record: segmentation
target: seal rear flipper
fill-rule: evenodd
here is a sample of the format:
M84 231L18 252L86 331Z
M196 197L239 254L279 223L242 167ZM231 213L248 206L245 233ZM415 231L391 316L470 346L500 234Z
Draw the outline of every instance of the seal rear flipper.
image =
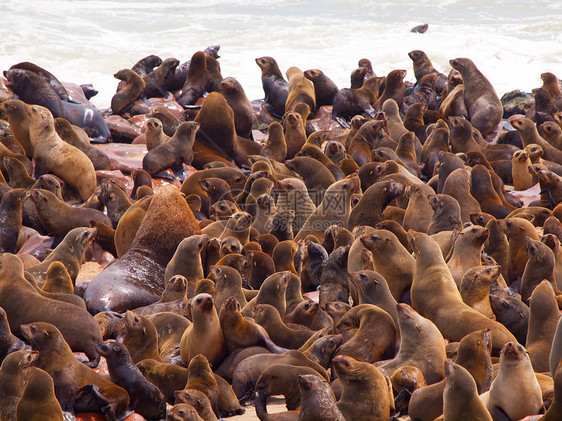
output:
M489 406L488 409L494 421L510 421L510 418L501 407L493 406L490 410Z
M343 117L332 114L332 118L343 128L350 129L351 127L350 125Z
M107 396L117 396L117 389L122 389L117 386L108 386L100 390L98 386L93 384L89 384L79 389L76 393L74 407L75 412L102 412L108 421L123 421L134 412L128 409L129 400L110 400Z

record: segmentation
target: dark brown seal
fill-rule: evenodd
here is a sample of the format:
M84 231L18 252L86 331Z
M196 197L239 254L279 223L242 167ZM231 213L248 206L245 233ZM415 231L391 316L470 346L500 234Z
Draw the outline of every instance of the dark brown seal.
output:
M134 239L128 251L93 279L87 287L84 297L91 312L95 313L106 310L124 310L138 307L158 301L164 288L163 280L165 271L165 267L182 239L192 234L199 234L200 230L191 211L178 189L172 186L165 186L156 192Z

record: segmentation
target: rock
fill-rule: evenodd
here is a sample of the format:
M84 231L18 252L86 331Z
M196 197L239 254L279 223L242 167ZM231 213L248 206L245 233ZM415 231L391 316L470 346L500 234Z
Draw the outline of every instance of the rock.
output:
M515 90L506 93L502 96L501 101L504 111L503 118L508 118L515 114L521 114L525 115L532 107L534 104L534 99L532 94L523 92L519 90Z

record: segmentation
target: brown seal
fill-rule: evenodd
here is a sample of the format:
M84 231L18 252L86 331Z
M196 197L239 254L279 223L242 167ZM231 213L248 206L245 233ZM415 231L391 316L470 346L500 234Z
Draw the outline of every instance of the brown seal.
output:
M12 332L18 335L20 324L41 320L54 324L60 329L69 345L75 350L85 352L90 360L89 364L95 367L99 362L99 357L94 348L95 344L101 342L101 335L97 323L84 309L72 304L43 297L24 277L23 266L20 260L15 255L5 254L1 257L2 267L0 274L0 288L4 290L0 304L7 313ZM15 301L9 298L14 294L25 299L25 305L20 301Z
M527 153L524 151L517 151L513 154L512 165L512 169L513 185L515 190L526 190L530 188L536 184L537 180L529 171L529 167L531 163Z
M89 227L89 220L97 220L109 226L113 226L110 218L96 209L77 207L72 206L60 199L54 194L47 190L41 189L32 189L30 197L35 205L40 220L45 229L59 241L73 229L80 227Z
M240 306L235 297L231 297L223 303L220 313L220 324L224 335L229 354L239 349L242 349L254 346L264 346L274 353L282 353L287 350L280 347L273 343L265 330L251 319L243 316L240 310Z
M69 121L63 118L55 118L55 128L59 136L66 142L76 147L86 154L93 164L96 171L101 170L110 170L110 159L103 151L91 145L87 134L79 127L71 125ZM82 138L79 134L80 130L83 133Z
M500 357L500 367L497 375L492 383L486 405L492 417L502 416L506 416L510 419L521 419L529 415L534 415L538 413L543 403L541 389L534 372L529 358L524 347L514 342L508 342L502 349ZM526 396L525 400L517 399L516 396L522 396Z
M314 369L304 366L296 366L285 364L274 364L263 371L256 384L256 413L260 419L266 419L267 413L266 407L268 398L275 395L284 395L286 406L289 411L296 411L300 405L301 398L299 389L294 387L296 381L299 375L307 374L320 377L320 376Z
M305 103L310 107L310 111L314 112L316 108L315 89L313 82L305 77L304 73L297 67L290 67L286 72L288 83L288 94L285 106L285 112L294 112L296 106L301 103Z
M440 381L443 377L443 364L446 359L445 347L443 341L443 337L435 325L429 320L421 316L406 304L401 303L397 304L398 314L398 323L400 331L400 347L398 353L394 359L378 367L390 374L399 368L405 366L414 366L420 369L426 381L430 384Z
M165 267L182 239L193 234L199 234L200 231L192 212L177 188L173 186L166 186L159 189L152 198L151 203L129 249L125 254L95 277L87 287L84 297L90 311L94 313L106 310L124 310L138 307L152 303L158 300L164 288L164 279ZM169 212L173 205L174 212ZM112 288L107 288L110 283Z
M115 78L123 82L123 87L111 98L111 109L113 114L118 115L128 110L133 104L144 92L146 84L143 78L133 70L123 69L114 74Z
M412 280L414 276L415 264L415 260L394 234L387 230L374 230L360 238L360 243L372 252L373 260L375 264L375 270L382 275L387 282L390 290L395 300L400 301L405 292L410 288Z
M398 325L398 314L396 305L397 303L391 293L386 281L379 273L369 270L354 272L350 272L349 282L350 292L354 303L359 304L370 304L377 305L391 315L394 321L395 325Z
M236 269L222 264L218 264L212 267L208 276L211 280L215 282L215 291L214 296L215 306L218 314L224 302L233 297L244 307L247 303L242 287L243 282L241 274Z
M303 346L306 341L314 334L314 331L305 328L299 329L294 329L286 325L281 318L276 308L268 304L257 304L252 311L252 316L259 325L263 326L274 343L282 347L290 349L297 349Z
M0 369L0 377L2 381L0 388L0 415L4 419L16 419L16 407L23 391L24 381L24 371L36 361L38 355L37 351L21 350L9 354L2 362Z
M354 307L344 315L338 323L337 328L344 331L352 329L358 329L356 333L338 350L337 354L351 356L360 361L370 362L374 362L390 358L395 354L395 343L397 331L393 321L388 313L376 306L369 304L363 304ZM375 343L370 341L365 341L365 337L373 337L373 335L380 339Z
M523 274L525 266L528 260L528 254L525 243L527 237L533 240L539 240L539 237L532 223L522 218L511 218L501 221L501 228L507 236L509 242L508 255L508 279L505 280L510 284L519 276Z
M299 375L298 380L301 396L301 404L299 416L299 420L308 421L316 420L337 421L344 421L345 419L336 403L334 395L328 383L324 380L312 375Z
M425 52L421 50L413 50L408 53L408 55L412 61L413 65L414 74L419 84L424 75L433 74L437 75L436 86L437 92L442 92L446 88L447 84L447 76L437 71L433 66L430 60Z
M432 235L442 231L451 231L455 228L459 228L462 226L461 215L461 209L460 205L456 199L448 195L442 194L428 196L428 199L434 211L428 229L428 234Z
M18 239L22 227L23 209L24 202L29 193L24 189L12 189L3 195L0 205L0 217L2 221L2 229L0 232L0 252L15 253Z
M45 292L59 293L74 294L74 283L68 271L62 262L58 261L54 261L49 264L46 274L45 281L42 288Z
M54 382L49 374L37 367L29 367L25 372L25 385L20 399L17 406L16 415L18 420L33 419L39 419L47 421L63 420L63 416L61 406L55 396Z
M511 333L502 325L487 318L464 303L453 278L444 260L438 244L430 237L425 234L410 231L410 237L416 260L416 269L411 289L412 307L423 316L431 320L439 329L444 337L454 341L458 341L467 334L480 329L492 328L493 348L496 354L504 344L515 339ZM441 292L437 296L432 293L437 283Z
M489 298L490 288L493 283L497 280L501 273L501 267L497 265L493 266L476 266L466 271L461 279L460 288L461 297L466 304L473 308L492 320L496 319L491 307Z
M210 364L217 365L227 356L227 349L217 312L215 308L213 298L208 294L200 294L190 299L190 304L193 323L187 328L182 337L180 345L180 352L183 362L188 364L195 355L202 354L208 359Z
M482 74L471 60L467 58L457 58L450 61L451 66L460 72L463 80L464 90L464 101L471 124L480 131L483 136L486 136L494 130L495 130L500 121L503 114L503 108L493 87L485 76Z
M166 267L164 278L166 283L175 275L183 275L189 281L188 296L193 296L193 292L197 281L205 277L203 271L201 257L201 253L208 240L208 235L193 235L181 241Z
M26 272L31 273L37 282L43 281L46 277L49 267L53 262L58 261L64 265L74 284L79 273L81 265L84 260L87 248L95 234L95 229L91 228L80 227L72 230L66 235L61 243L39 264L26 268Z
M267 158L282 162L285 160L287 153L287 146L283 130L283 126L277 122L273 122L269 125L268 132L268 137L266 143L261 151L261 155Z
M446 382L443 397L443 413L446 420L462 420L467 418L477 420L486 420L491 421L492 418L487 409L479 397L474 380L468 371L460 365L454 363L450 360L446 360L445 365Z
M391 98L397 103L399 109L402 107L404 95L404 84L403 80L406 75L406 70L393 70L388 73L385 82L385 88L380 97L376 101L373 106L373 107L377 109L381 109L385 101Z
M204 393L208 397L214 412L218 417L219 413L218 408L219 392L218 385L212 371L208 360L201 354L197 354L190 360L188 367L188 380L183 390L196 390Z
M167 142L156 147L148 152L143 159L143 169L153 176L160 171L170 168L173 170L183 169L182 165L186 163L190 164L193 159L193 153L192 148L196 138L196 134L199 128L199 123L195 122L183 122L178 128L173 137Z
M19 156L11 156L0 153L3 157L2 162L4 168L7 173L9 186L14 189L19 188L30 188L37 182L29 175L30 173L23 160L29 159L23 155ZM22 158L21 162L18 158Z
M176 68L179 64L178 60L174 58L166 58L158 67L143 77L146 86L144 90L144 95L146 98L165 97L168 95L168 87L174 75Z
M122 216L115 230L115 235L114 239L116 252L116 256L120 257L124 255L130 247L151 202L153 196L147 196L134 203Z
M186 403L194 407L198 413L201 418L205 421L219 421L213 410L209 399L204 393L198 390L192 389L188 390L176 390L174 394L175 398L174 400L176 404L181 403Z
M546 372L550 371L549 364L549 358L558 322L560 315L558 309L557 300L551 285L548 281L544 280L536 287L531 296L530 303L530 307L529 326L526 341L526 347L534 372Z
M304 76L308 79L312 81L314 85L316 105L318 108L322 106L332 105L334 96L338 91L336 84L324 74L321 70L317 69L309 69L304 72Z
M111 419L121 415L127 409L129 402L129 396L126 390L116 385L77 360L59 330L54 326L48 323L39 322L21 325L22 334L40 354L36 366L46 371L54 379L55 394L61 406L62 410L73 413L79 408L81 412L88 411L101 411ZM97 398L81 400L75 395L79 392L87 394L91 393Z
M333 358L333 363L336 374L342 383L343 389L341 397L337 404L345 419L361 420L382 419L387 420L390 416L390 410L393 405L392 392L389 379L384 376L379 369L370 364L358 361L351 357L341 355Z
M352 195L360 189L360 180L355 174L345 179L335 182L329 186L325 192L321 202L316 210L309 216L304 225L296 236L295 241L303 239L308 235L314 235L320 242L323 239L325 230L332 225L347 227L350 218ZM340 205L336 207L333 204L336 199L340 201Z
M554 253L547 245L540 241L534 240L527 238L525 241L528 257L527 263L521 279L521 287L520 292L522 301L528 304L532 293L536 287L544 280L548 280L555 291L556 295L561 294L556 283L554 270L555 264L555 257Z
M156 147L169 141L171 137L165 134L163 130L163 126L161 121L156 118L149 118L146 124L147 128L145 133L147 150L150 151Z
M234 121L237 135L244 138L253 139L252 133L252 129L254 117L252 106L245 93L240 83L235 78L229 77L222 80L220 87L224 96L234 113Z
M289 84L284 78L275 59L266 56L254 59L262 71L261 76L262 84L265 95L265 102L271 106L272 110L279 118L285 114L285 106L288 96Z
M481 264L481 251L484 243L487 239L489 235L487 228L476 226L469 226L458 233L455 240L454 245L448 257L447 265L458 288L460 289L462 279L465 273L470 269Z
M139 369L134 363L125 345L121 343L112 340L97 345L96 348L100 354L106 359L111 381L122 387L128 392L130 399L130 408L147 419L161 419L166 413L166 403L164 397L158 388L147 380Z
M181 403L173 406L168 413L167 418L170 421L205 421L199 415L196 409L192 405L185 403Z
M377 98L379 89L384 79L379 77L371 77L356 88L349 89L345 88L338 91L333 98L333 106L332 117L342 125L348 128L348 124L341 119L352 119L352 128L353 126L353 118L357 115L364 115L373 118L377 115L373 105Z
M96 178L94 166L86 154L62 140L55 130L54 119L50 111L43 107L35 105L26 107L29 123L30 142L33 146L34 154L33 156L36 162L35 173L40 174L50 172L64 180L66 185L75 189L82 201L86 200L94 193L96 186Z
M29 122L27 111L27 106L22 100L10 100L2 103L2 108L7 116L10 127L14 136L17 141L23 148L27 157L33 157L33 147L29 138Z
M306 141L305 123L301 115L295 112L285 114L284 118L285 120L285 142L287 149L286 157L290 159L294 157L299 152Z
M196 168L201 169L206 163L219 160L226 163L227 165L232 166L232 159L238 165L243 165L247 163L248 155L254 155L259 153L261 149L261 145L250 140L237 136L235 127L234 112L227 102L223 95L218 92L211 92L205 99L194 121L200 124L200 129L197 134L193 149L195 156L193 164Z
M155 359L160 360L158 345L158 333L153 323L141 314L135 313L129 310L125 313L122 324L119 331L118 338L127 348L131 356L132 360L136 363L144 359Z
M207 84L208 72L206 64L206 54L202 51L197 51L191 58L190 64L185 81L179 93L176 93L175 98L178 103L183 106L195 104L195 103L201 96L204 92Z

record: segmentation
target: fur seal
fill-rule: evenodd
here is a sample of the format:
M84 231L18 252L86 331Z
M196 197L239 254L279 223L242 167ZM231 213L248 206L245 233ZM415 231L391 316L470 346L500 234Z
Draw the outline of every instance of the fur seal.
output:
M157 191L153 197L143 220L131 245L125 254L95 277L87 287L84 297L89 309L92 313L107 310L125 310L149 304L158 300L164 288L163 280L166 266L181 240L189 235L201 233L192 212L176 187L172 186L165 186Z
M46 371L54 379L55 394L63 411L72 413L77 412L100 411L111 419L123 415L129 404L129 396L127 392L77 360L59 330L54 326L48 323L39 322L37 323L25 324L21 326L22 335L30 342L33 348L39 350L39 355L36 366ZM82 400L76 395L81 393L88 394L88 390L97 399L88 399ZM81 389L86 385L86 389Z
M329 385L325 380L313 375L299 375L298 380L301 396L301 404L298 421L305 421L322 420L329 421L346 421L336 403L334 395Z
M423 316L431 320L439 329L445 338L458 341L467 334L480 329L492 328L493 349L496 354L502 348L504 344L515 339L513 335L502 325L487 318L464 303L452 276L444 260L438 244L426 234L410 231L410 237L416 260L416 269L411 289L412 307ZM432 291L439 285L440 294L436 296Z
M36 361L38 355L37 351L21 350L12 353L4 359L0 368L0 376L2 380L0 387L0 416L4 419L16 419L16 407L23 391L24 383L24 371Z
M86 200L95 192L96 184L96 178L94 166L86 154L62 140L55 130L54 119L50 111L44 107L36 105L26 107L29 123L29 129L30 141L33 146L33 156L36 162L35 173L41 175L48 172L52 173L63 179L67 186L74 188L82 201Z
M235 78L229 77L222 80L220 87L223 94L229 105L232 109L234 113L234 121L237 135L244 138L253 139L252 133L252 129L254 117L252 106L245 93L240 83Z
M190 299L190 305L193 323L187 328L182 337L180 344L180 354L185 364L189 364L192 358L199 354L204 355L211 365L218 365L227 356L227 349L219 318L215 308L213 298L208 294L200 294Z
M316 105L318 108L322 106L332 105L334 96L338 91L336 84L329 78L319 69L309 69L304 72L304 76L308 79L312 81L314 85Z
M501 273L501 268L498 264L494 266L479 266L473 267L465 272L460 283L460 290L461 296L464 302L490 319L495 320L496 318L490 304L489 295L491 285L497 280Z
M190 163L193 159L193 153L192 148L196 138L196 134L200 126L198 122L183 122L178 128L175 134L169 141L150 150L143 158L143 169L153 176L163 170L170 168L176 171L182 169L183 163Z
M193 291L198 280L204 278L201 256L201 253L208 240L208 235L192 235L182 240L178 245L174 254L168 263L166 267L164 279L167 284L171 277L178 274L185 276L189 283L188 292L188 296L193 296Z
M12 189L3 195L0 204L0 220L2 220L2 228L0 231L0 252L15 253L19 234L22 227L23 217L23 205L28 193L25 189Z
M447 76L437 71L433 66L430 60L425 52L421 50L414 50L407 53L413 63L413 68L415 77L418 84L419 84L424 75L431 74L437 74L436 87L437 92L442 92L446 88L447 84Z
M336 355L346 355L351 356L359 361L374 362L390 358L394 355L395 349L395 342L397 331L393 321L388 313L376 306L369 304L363 304L354 307L345 314L338 323L337 328L343 330L357 329L353 337L343 344L338 351ZM373 337L373 335L380 339L374 343L370 341L365 341L365 337Z
M178 60L174 58L166 58L158 67L143 77L145 84L144 95L146 98L165 97L168 95L168 86L174 76L176 68L179 64Z
M494 130L495 130L500 121L503 114L503 108L499 99L493 87L485 76L482 74L471 60L467 58L458 58L449 61L452 67L460 72L463 80L464 90L464 102L472 125L480 131L483 136L486 136Z
M492 418L486 407L480 399L476 388L476 384L468 371L460 365L454 363L450 360L445 361L445 373L446 381L443 396L443 413L446 420L461 420L468 419L492 421Z
M443 369L443 365L446 359L446 355L443 337L435 325L429 320L421 316L406 304L401 303L397 304L398 314L398 323L400 334L400 347L398 353L394 359L378 367L391 374L400 367L407 366L414 366L421 370L426 381L430 384L435 383L442 380L444 374Z
M285 160L287 153L287 146L283 130L283 126L277 122L273 122L269 125L268 132L268 136L267 141L262 150L261 155L267 158L282 162Z
M206 62L206 54L202 51L198 51L192 55L186 78L180 92L176 93L175 98L178 103L184 107L193 104L201 97L205 90L208 78L208 72Z
M111 99L111 109L113 114L118 115L130 109L134 102L144 93L146 85L145 81L139 74L132 70L127 69L123 69L114 74L114 78L115 78L123 82L122 87Z
M16 415L18 420L24 420L31 419L45 421L63 420L63 415L61 407L55 396L54 382L49 374L37 367L29 367L25 372L25 384L23 392L16 409Z
M39 264L26 268L26 272L30 273L39 283L48 277L49 267L55 262L59 262L63 264L73 284L74 284L78 275L88 247L96 232L94 228L79 227L72 230L66 235L61 243Z
M62 100L45 79L33 71L13 68L4 72L4 76L8 79L8 85L18 96L22 100L27 103L45 107L56 117L62 117L74 124L86 130L94 142L99 143L105 142L112 136L100 112L94 107L90 105Z
M372 252L373 260L375 264L375 270L382 275L387 282L392 295L396 301L400 301L405 292L410 288L414 274L416 262L409 251L401 244L396 236L391 232L387 230L374 230L360 237L360 243L368 250Z
M533 368L535 372L549 372L549 358L560 314L552 286L548 281L543 280L535 289L531 295L530 306L529 326L527 334L526 343L527 352Z
M130 407L136 412L148 419L161 419L166 413L166 405L164 397L158 388L147 380L139 369L134 363L127 349L124 344L114 341L108 341L95 346L99 353L106 359L111 381L116 384L122 387L128 392L130 399Z
M358 361L351 357L341 355L333 358L333 364L335 372L342 383L343 389L341 397L337 404L338 407L346 419L351 420L371 420L375 419L385 420L390 417L391 406L393 406L390 382L379 369L370 364Z
M305 77L304 73L297 67L291 67L285 72L288 80L288 94L285 106L285 112L294 112L297 105L301 103L307 104L310 108L310 112L314 112L316 108L315 89L313 82Z
M502 349L500 357L500 367L497 375L492 383L486 405L492 417L503 417L507 416L510 419L521 419L529 415L534 415L538 413L543 403L541 390L530 361L524 347L514 342L507 342ZM522 396L526 396L526 399L522 400L515 397Z
M265 95L265 102L269 104L276 117L280 117L284 115L285 111L285 105L287 101L289 89L289 83L284 78L275 59L266 56L266 57L255 58L256 63L260 68L262 72L261 76L262 84Z
M156 147L169 141L171 137L165 134L163 130L163 126L161 121L156 118L149 118L146 124L147 128L145 133L147 150L150 151Z
M99 357L93 346L101 341L101 335L97 323L83 308L64 302L54 300L41 296L35 289L24 277L23 265L17 256L5 253L0 259L2 266L0 273L0 289L4 290L0 304L7 314L13 334L19 334L21 324L42 320L51 323L58 327L73 350L85 352L88 357L90 366L96 367L99 362ZM14 293L19 297L25 297L24 301L10 299Z

